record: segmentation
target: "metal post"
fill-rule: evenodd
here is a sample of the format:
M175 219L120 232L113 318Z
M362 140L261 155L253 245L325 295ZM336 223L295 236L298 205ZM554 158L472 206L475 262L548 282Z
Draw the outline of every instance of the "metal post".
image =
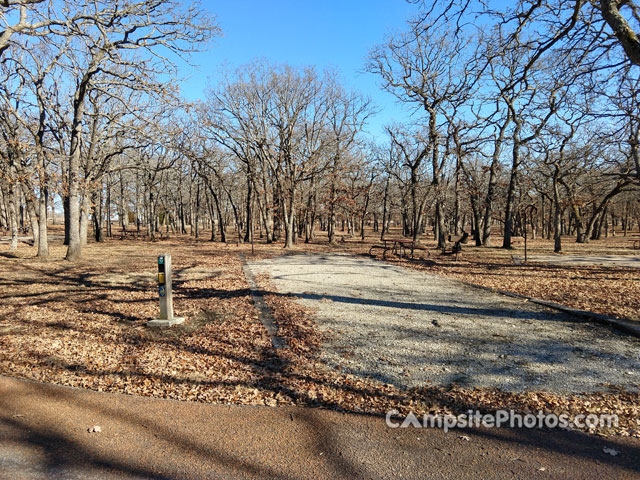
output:
M159 298L160 312L159 318L148 322L147 326L170 326L184 322L184 317L174 317L173 312L172 289L172 279L171 254L158 255L158 273L157 277Z

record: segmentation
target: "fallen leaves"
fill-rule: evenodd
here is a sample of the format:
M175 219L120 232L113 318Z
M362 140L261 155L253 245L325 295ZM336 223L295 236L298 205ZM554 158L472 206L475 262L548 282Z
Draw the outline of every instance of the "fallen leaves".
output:
M174 255L177 270L187 270L186 274L177 275L174 300L177 313L188 317L188 321L179 327L161 331L146 329L145 322L157 315L158 305L154 284L155 250L139 253L137 245L114 243L89 246L86 251L87 261L74 265L62 262L41 263L24 259L11 260L0 286L0 318L11 329L0 335L0 372L19 377L93 389L204 401L234 402L233 388L239 384L251 384L260 374L263 350L269 346L269 340L248 297L248 289L240 270L240 262L234 253L204 243L201 250L183 242L153 247L157 251L170 248ZM129 272L137 272L135 282L129 284Z
M570 414L613 413L620 415L620 426L599 433L640 436L640 394L611 387L609 391L592 394L556 395L545 392L510 393L493 390L428 385L410 390L333 370L317 360L323 339L308 312L291 298L278 293L264 276L257 279L288 348L274 349L253 305L237 253L249 250L248 246L233 247L183 240L150 245L143 250L138 243L113 241L86 247L86 261L73 265L60 261L42 263L23 258L2 259L3 280L0 284L0 373L19 377L97 390L206 402L263 405L303 405L382 415L394 408L402 414L456 414L476 409L487 413L506 408L522 412L566 412ZM638 297L630 292L638 287L637 272L634 279L623 269L581 269L515 267L497 258L484 261L467 254L462 262L439 260L425 264L413 262L409 266L499 288L506 288L564 303L584 302L606 307L606 313L638 307ZM175 313L188 318L187 323L167 330L151 331L143 325L158 313L154 279L157 253L171 250L176 268L185 272L175 283ZM263 254L277 254L280 246L258 250ZM580 288L582 295L570 294Z

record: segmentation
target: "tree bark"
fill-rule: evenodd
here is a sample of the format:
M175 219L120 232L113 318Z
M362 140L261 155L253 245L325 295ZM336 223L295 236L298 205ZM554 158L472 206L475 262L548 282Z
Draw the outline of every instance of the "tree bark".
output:
M16 187L14 183L10 181L8 187L7 191L8 195L9 222L11 237L10 246L9 251L16 251L18 247L18 235L19 237L18 224L16 203Z

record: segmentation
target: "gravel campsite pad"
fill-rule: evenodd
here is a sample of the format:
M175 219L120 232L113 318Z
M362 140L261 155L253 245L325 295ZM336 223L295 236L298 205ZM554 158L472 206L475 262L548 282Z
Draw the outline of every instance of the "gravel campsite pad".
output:
M313 311L318 327L326 336L320 359L331 367L358 376L372 378L401 387L413 387L425 384L448 385L453 382L466 387L496 387L506 391L542 390L558 393L599 391L611 384L637 390L640 379L640 340L601 325L584 322L571 316L524 301L477 289L443 277L408 270L368 258L339 254L295 254L251 263L254 274L267 273L280 294L296 297L296 301Z

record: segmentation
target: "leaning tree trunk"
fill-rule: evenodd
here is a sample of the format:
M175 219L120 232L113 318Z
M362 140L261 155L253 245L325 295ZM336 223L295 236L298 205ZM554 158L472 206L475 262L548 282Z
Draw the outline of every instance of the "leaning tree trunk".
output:
M591 240L599 240L601 239L602 231L603 226L606 221L607 212L608 208L608 204L604 209L602 213L596 223L596 227L592 230Z
M587 228L585 232L585 242L588 242L591 237L592 237L596 224L606 209L610 201L616 196L623 191L626 186L630 184L630 180L623 180L616 185L601 201L600 203L595 209L588 223Z
M417 241L420 233L420 226L422 218L419 211L418 200L417 195L418 197L417 187L418 189L418 182L417 169L418 165L414 164L414 165L411 169L410 182L411 180L410 190L411 198L412 218L411 231L412 239L415 243Z
M474 224L473 233L475 244L477 246L482 246L481 225L482 220L482 216L480 210L478 206L478 202L473 199L471 203L472 205L472 211Z
M215 214L216 216L215 208L212 201L210 201L207 196L206 201L209 213L211 225L211 230L210 241L215 243L216 239L216 227ZM196 225L196 227L196 233L198 230Z
M225 224L223 216L221 209L219 198L215 190L211 184L207 183L208 188L213 199L218 216L219 222L219 231L222 243L226 243L226 231ZM212 230L215 230L215 222L212 217ZM212 241L216 240L215 239L215 235L212 231Z
M361 241L363 241L364 243L365 237L365 222L367 214L370 198L370 194L368 190L365 199L363 211L361 217L360 227L361 231L360 230L361 236Z

